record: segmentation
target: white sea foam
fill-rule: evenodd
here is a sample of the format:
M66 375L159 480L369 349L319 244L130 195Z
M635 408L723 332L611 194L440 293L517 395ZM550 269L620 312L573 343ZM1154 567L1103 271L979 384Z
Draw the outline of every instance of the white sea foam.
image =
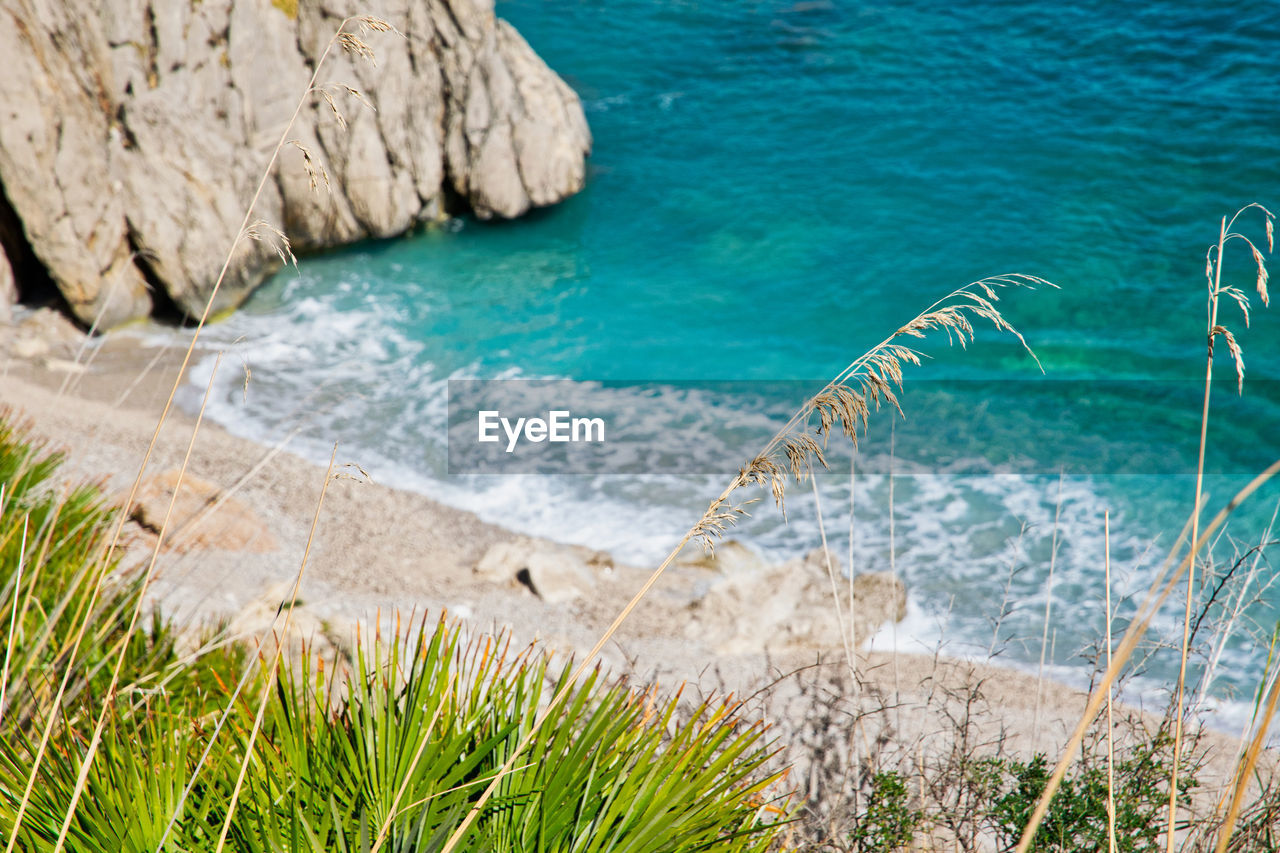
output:
M207 331L208 346L226 351L206 415L238 434L267 444L289 439L291 451L326 462L335 440L342 442L340 461L357 461L377 482L414 490L517 531L611 550L622 560L643 565L658 562L728 480L731 468L716 474L711 458L695 459L707 474L448 476L445 440L448 380L482 375L478 364L444 374L421 359L421 345L400 335L378 306L336 312L319 299L300 298L272 316L243 313ZM1018 475L962 476L895 461L890 538L890 478L881 472L856 477L852 550L854 572L895 569L911 591L907 620L876 635L874 647L925 652L943 643L948 654L985 658L995 649L998 661L1026 669L1039 660L1046 602L1052 594L1050 671L1061 679L1085 687L1089 668L1082 654L1103 632L1103 516L1112 499L1095 479ZM616 409L629 414L634 434L660 436L673 425L700 440L688 443L709 458L739 438L722 436L726 424L762 430L777 422L774 416L695 387L666 389L595 388ZM822 541L812 490L792 484L787 499L785 520L764 493L734 535L778 560L809 550ZM1113 591L1119 616L1128 616L1149 585L1162 553L1119 512L1112 514ZM849 551L850 476L833 472L819 476L827 539L843 563ZM179 402L195 408L216 360L209 354L196 364ZM1153 681L1133 695L1150 699L1169 678L1158 659L1151 665ZM1249 665L1248 650L1237 645L1224 651L1222 672ZM1168 607L1153 627L1155 636L1173 636L1181 619ZM1236 704L1219 702L1215 716L1234 727L1244 712ZM1058 547L1051 590L1047 570L1056 526ZM519 370L510 368L496 378L524 378ZM253 376L246 389L242 360Z

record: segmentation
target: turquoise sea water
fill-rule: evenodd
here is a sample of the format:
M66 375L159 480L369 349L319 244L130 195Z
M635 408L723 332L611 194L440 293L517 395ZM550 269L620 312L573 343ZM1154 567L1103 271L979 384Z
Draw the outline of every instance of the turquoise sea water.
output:
M739 423L762 423L800 400L760 399L748 384L699 397L686 386L716 380L824 380L936 298L974 279L1007 271L1037 274L1062 288L1009 294L1001 305L1040 357L1044 376L1014 339L982 328L966 353L933 340L924 347L934 358L909 379L901 441L928 458L897 460L891 542L887 477L873 472L857 482L853 551L857 570L888 568L890 554L912 591L912 617L897 637L901 646L944 640L953 652L987 652L1002 598L1012 607L993 644L1015 665L1038 660L1053 526L1061 491L1052 652L1063 677L1087 678L1078 650L1096 640L1102 623L1102 517L1110 509L1120 589L1139 593L1191 507L1205 334L1204 251L1217 236L1220 218L1253 201L1280 206L1280 14L1273 2L1048 3L1011 0L964 3L715 2L504 0L496 8L581 95L596 141L583 194L512 224L463 220L400 240L314 257L268 284L242 312L210 331L253 367L248 397L228 370L212 414L235 430L269 439L299 428L298 447L322 454L334 438L379 478L409 486L522 530L613 548L629 560L654 560L673 544L725 481L712 470L688 476L449 477L443 426L449 377L686 382L679 394L638 393L616 405L718 442ZM1230 365L1220 357L1211 436L1211 506L1280 453L1280 306L1264 311L1256 298L1250 329L1232 307L1222 311L1244 348L1249 380L1237 399ZM819 544L814 509L806 489L793 489L787 523L762 504L740 533L757 548L785 557ZM823 480L828 533L840 555L848 549L848 468ZM1264 654L1242 636L1224 649L1217 685L1249 687ZM970 441L1019 461L1013 475L953 477L943 463L968 457ZM1259 537L1280 493L1274 486L1246 510L1234 532L1246 547ZM1253 292L1253 263L1245 249L1228 253L1228 278ZM872 421L881 464L893 419ZM1241 230L1264 242L1261 216L1249 215ZM1254 614L1268 630L1278 611L1265 602ZM1169 674L1157 658L1153 681Z

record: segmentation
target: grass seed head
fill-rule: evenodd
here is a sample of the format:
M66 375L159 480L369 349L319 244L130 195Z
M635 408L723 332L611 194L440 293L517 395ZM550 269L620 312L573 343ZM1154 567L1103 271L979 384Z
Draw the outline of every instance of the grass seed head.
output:
M1269 296L1267 288L1268 278L1268 273L1265 265L1265 261L1258 249L1251 244L1251 248L1257 271L1256 289L1265 307L1269 305ZM1268 242L1271 243L1270 230L1269 228L1268 238ZM1268 218L1267 222L1269 227L1271 222Z
M339 126L342 130L346 130L348 125L344 116L338 107L335 99L330 91L326 87L321 87L316 90L329 107Z
M786 475L790 474L800 481L812 475L814 463L827 467L824 455L827 440L837 422L856 450L860 434L865 434L872 408L888 405L905 417L898 395L904 384L904 365L920 366L921 354L897 341L901 337L924 338L929 331L944 331L950 344L959 343L963 348L976 337L973 317L988 322L999 331L1012 334L1040 367L1040 363L1018 330L1007 321L996 306L1000 290L1011 287L1033 289L1037 286L1057 287L1041 277L1009 273L984 279L957 289L896 330L893 335L853 362L819 393L810 399L772 439L764 451L740 472L731 492L742 486L768 484L777 505L784 511ZM814 414L818 423L811 426Z
M1241 349L1230 330L1223 326L1219 325L1213 327L1209 344L1210 355L1212 355L1213 343L1213 338L1220 335L1224 338L1228 346L1229 352L1234 364L1237 378L1238 393L1242 394L1244 371L1244 364Z
M329 176L324 166L314 159L309 149L298 139L293 139L288 142L302 153L304 168L308 174L311 192L318 192L319 184L322 180L327 192L331 188Z
M245 236L255 241L266 243L285 264L291 264L297 269L297 259L292 251L289 239L280 229L265 220L259 219L251 224L245 232Z
M347 53L368 61L376 67L376 56L368 44L358 36L352 33L342 32L337 37L339 46Z
M355 21L363 33L376 32L388 32L403 36L403 34L392 25L385 20L372 16L359 16Z

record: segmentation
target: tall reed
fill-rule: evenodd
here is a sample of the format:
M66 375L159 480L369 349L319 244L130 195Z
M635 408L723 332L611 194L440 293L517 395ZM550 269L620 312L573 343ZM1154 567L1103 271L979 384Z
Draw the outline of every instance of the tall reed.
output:
M1249 319L1249 298L1240 288L1222 284L1223 251L1231 241L1242 241L1250 249L1256 269L1255 288L1265 307L1269 304L1268 275L1263 255L1251 239L1234 229L1241 215L1253 209L1261 211L1264 217L1267 252L1273 251L1273 214L1260 204L1254 203L1238 210L1229 220L1224 216L1221 221L1219 240L1206 251L1205 273L1208 291L1207 296L1206 360L1192 519L1191 540L1196 542L1199 527L1213 370L1215 340L1221 336L1227 346L1236 371L1238 394L1243 392L1244 370L1243 355L1234 335L1227 327L1219 324L1219 306L1223 298L1231 298L1241 310L1247 327ZM1170 783L1169 816L1166 850L1172 853L1176 820L1178 780L1178 758L1181 749L1184 723L1183 704L1190 639L1191 616L1194 606L1196 565L1194 557L1189 563L1179 671L1175 692L1176 698L1174 749L1175 758Z
M1184 615L1179 677L1176 687L1174 715L1174 752L1170 780L1166 850L1171 852L1175 845L1178 773L1183 737L1183 701L1194 591L1194 564L1217 531L1238 506L1280 471L1280 460L1267 467L1233 497L1202 530L1200 523L1203 479L1215 339L1221 337L1227 345L1237 378L1237 390L1243 389L1244 368L1242 351L1233 334L1218 322L1218 306L1224 296L1236 302L1248 320L1249 298L1241 289L1222 283L1223 249L1232 241L1242 241L1250 249L1256 269L1255 288L1265 304L1269 301L1265 258L1253 241L1233 228L1241 215L1255 208L1263 213L1268 252L1273 248L1273 214L1256 202L1242 208L1229 220L1223 216L1219 239L1206 253L1206 277L1209 287L1207 342L1208 353L1201 422L1194 508L1189 518L1190 542L1186 555L1178 560L1181 543L1175 544L1116 650L1114 658L1093 693L1036 806L1017 847L1018 853L1027 851L1087 729L1155 615L1178 584L1187 582L1187 605ZM1230 836L1230 816L1223 839Z
M697 540L710 552L723 533L743 516L750 501L736 498L739 491L754 486L767 487L779 509L783 509L787 475L802 481L819 465L826 467L823 444L838 429L855 447L873 412L885 405L901 413L897 392L902 389L904 366L920 365L920 354L902 341L908 338L924 338L929 331L940 331L963 347L974 340L974 320L985 321L1003 332L1013 335L1039 365L1022 335L1003 318L995 303L999 300L998 289L1056 287L1038 276L1006 274L977 281L950 292L851 363L794 412L790 419L740 471L681 538L604 631L574 674L533 722L528 734L516 745L508 759L439 853L449 853L458 845L506 775L528 747L547 718L566 700L572 684L586 671L626 619L642 601L687 544Z

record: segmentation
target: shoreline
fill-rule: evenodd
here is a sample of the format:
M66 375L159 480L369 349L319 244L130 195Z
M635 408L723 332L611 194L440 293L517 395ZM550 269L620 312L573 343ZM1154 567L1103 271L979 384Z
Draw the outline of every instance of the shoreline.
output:
M301 629L337 635L359 624L384 624L391 613L437 616L445 612L476 632L505 631L516 645L534 643L563 654L582 656L648 575L649 569L618 565L606 554L587 594L559 602L542 599L527 586L476 569L496 549L567 549L563 545L520 535L419 494L364 481L351 467L329 483L300 594ZM188 476L210 483L236 501L274 537L275 548L233 550L214 546L160 551L152 595L177 624L224 621L254 632L270 622L282 593L292 587L325 478L324 469L288 451L242 439L206 419L191 454ZM155 350L124 333L96 340L83 372L66 367L76 346L68 342L40 360L6 356L0 372L0 399L35 436L67 454L59 479L100 481L109 496L126 493L137 471L181 359L182 349ZM602 663L614 673L644 684L691 685L694 693L772 694L760 713L775 715L805 692L800 677L787 679L786 672L814 672L837 683L848 666L839 647L798 646L729 655L698 635L697 596L708 575L687 562L671 569L601 653ZM924 737L938 711L968 691L977 692L987 718L1013 752L1058 754L1087 697L1080 690L1001 665L909 652L857 652L859 671L852 701L863 703L892 694L900 707L895 739ZM175 407L160 436L148 475L179 468L196 420ZM131 522L126 561L147 559L154 540L138 535ZM1206 732L1218 757L1235 749L1235 737ZM804 728L804 720L776 720L779 735ZM751 630L753 611L736 615ZM588 565L598 557L574 551ZM1149 723L1155 717L1128 709Z

